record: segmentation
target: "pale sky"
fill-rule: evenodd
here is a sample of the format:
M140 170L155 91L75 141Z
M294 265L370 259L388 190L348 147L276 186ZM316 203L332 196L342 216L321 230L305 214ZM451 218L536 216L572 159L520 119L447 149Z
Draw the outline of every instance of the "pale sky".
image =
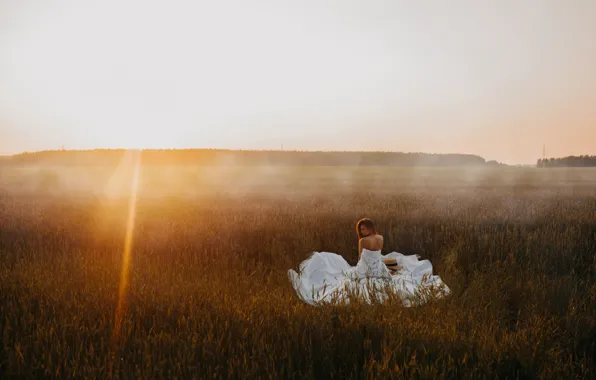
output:
M469 153L508 163L533 163L542 156L543 142L549 156L596 154L596 0L399 1L348 0L252 1L168 1L0 0L0 154L47 149L128 148L184 148L280 149L319 150L373 150L442 153Z

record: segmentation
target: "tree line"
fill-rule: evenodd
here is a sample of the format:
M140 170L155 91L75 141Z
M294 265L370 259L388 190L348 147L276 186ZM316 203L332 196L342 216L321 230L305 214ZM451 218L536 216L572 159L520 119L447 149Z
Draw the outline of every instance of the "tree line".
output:
M569 156L556 158L537 159L537 167L596 167L596 156L588 155L583 155L579 156Z
M268 165L291 166L464 166L487 165L486 160L478 155L387 152L316 151L244 150L201 149L165 149L161 150L142 150L140 154L143 165ZM89 150L45 151L19 154L12 156L6 162L10 164L73 165L117 165L122 159L131 154L131 150L103 149Z

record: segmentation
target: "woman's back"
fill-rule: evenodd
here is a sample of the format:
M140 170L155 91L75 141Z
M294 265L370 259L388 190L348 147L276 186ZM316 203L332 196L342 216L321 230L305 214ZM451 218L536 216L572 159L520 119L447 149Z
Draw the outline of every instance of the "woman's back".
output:
M378 250L382 250L384 241L383 236L378 234L374 234L376 235L370 235L362 238L361 241L362 242L361 247L370 250L374 251Z

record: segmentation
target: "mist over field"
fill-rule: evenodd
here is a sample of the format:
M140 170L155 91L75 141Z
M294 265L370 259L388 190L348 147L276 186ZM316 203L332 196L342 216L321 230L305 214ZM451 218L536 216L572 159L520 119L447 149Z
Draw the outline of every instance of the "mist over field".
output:
M468 155L435 155L418 153L344 152L219 151L215 150L164 151L108 150L107 151L43 152L13 156L0 167L0 188L5 191L25 193L38 192L59 195L91 195L111 197L129 196L131 175L138 164L140 172L139 194L148 197L172 196L193 197L217 194L224 194L241 196L254 193L276 197L308 195L336 192L349 193L368 191L380 194L416 191L455 191L504 189L517 192L531 190L536 193L552 194L552 190L569 193L590 193L596 184L596 177L592 168L560 168L544 170L487 163L480 157Z

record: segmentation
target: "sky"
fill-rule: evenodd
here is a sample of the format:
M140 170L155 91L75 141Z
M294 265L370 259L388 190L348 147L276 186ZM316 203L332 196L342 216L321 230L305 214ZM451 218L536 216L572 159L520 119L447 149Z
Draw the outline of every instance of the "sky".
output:
M543 144L549 157L596 153L596 0L387 1L369 0L276 0L166 1L0 0L0 154L52 149L135 148L194 148L277 149L296 150L362 150L473 154L511 164L535 163L543 155Z

